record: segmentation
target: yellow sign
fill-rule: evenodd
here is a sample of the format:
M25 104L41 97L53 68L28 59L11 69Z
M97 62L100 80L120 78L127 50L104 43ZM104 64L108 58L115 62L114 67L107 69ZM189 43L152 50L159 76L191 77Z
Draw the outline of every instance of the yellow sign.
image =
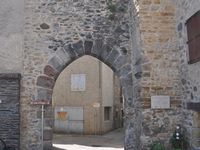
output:
M67 119L67 112L57 112L57 120L64 121L68 120Z

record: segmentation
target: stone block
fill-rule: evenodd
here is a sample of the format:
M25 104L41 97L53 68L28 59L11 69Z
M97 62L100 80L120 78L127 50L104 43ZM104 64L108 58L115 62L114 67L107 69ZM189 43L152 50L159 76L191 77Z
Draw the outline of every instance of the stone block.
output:
M58 50L57 49L56 53L59 58L64 62L67 64L69 63L71 59L70 58L69 54L65 52L66 51L62 48Z
M103 51L101 51L100 59L101 59L105 61L108 57L112 50L112 49L109 45L105 44L103 46Z
M64 62L57 56L52 57L49 61L48 64L54 68L57 72L61 72L64 68L65 66L65 62Z
M52 139L53 137L53 130L50 128L45 128L43 133L44 139L44 141L47 141Z
M71 44L67 44L69 45L64 45L64 47L63 47L65 52L68 53L69 57L70 55L71 60L72 60L76 59L77 55Z
M122 87L131 86L133 85L132 74L131 72L130 74L125 77L120 78L120 84Z
M38 87L37 90L37 94L36 99L32 102L35 104L44 104L42 103L50 104L52 99L51 100L52 96L52 90L47 89Z
M128 75L130 72L131 74L132 68L131 70L131 66L132 65L128 64L126 65L121 68L119 68L121 69L116 72L117 73L119 77L124 77Z
M87 39L84 43L85 54L89 55L89 53L90 55L93 47L93 41L88 41Z
M187 109L200 112L200 103L196 102L188 102L187 105Z
M118 70L127 63L127 57L125 56L119 56L115 61L113 67L117 69Z
M19 73L1 73L0 76L0 80L5 79L15 79L20 80L21 78L21 74Z
M50 77L57 78L58 74L58 73L52 66L48 65L46 65L44 69L44 74Z
M38 85L38 86L50 89L53 89L55 81L54 79L47 76L40 76L37 78L37 82L36 85Z
M52 141L44 141L44 145L43 150L53 150Z
M114 63L113 65L114 61L118 58L119 54L120 53L116 50L112 50L112 51L109 56L106 60L106 62L112 66L114 66Z
M94 41L94 43L91 54L92 55L98 58L99 58L101 53L103 50L103 40L102 39L98 39Z
M80 56L84 55L85 51L84 53L83 44L83 40L82 42L81 40L77 42L72 44L72 47L74 50L78 55L79 56Z

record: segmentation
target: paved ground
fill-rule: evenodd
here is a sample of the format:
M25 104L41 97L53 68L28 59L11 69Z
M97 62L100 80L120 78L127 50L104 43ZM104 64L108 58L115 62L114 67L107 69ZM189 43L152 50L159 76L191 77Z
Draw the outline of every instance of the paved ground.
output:
M101 136L87 135L66 135L54 134L54 140L53 142L54 150L124 150L123 145L124 134L122 129L118 129L114 131L113 131Z

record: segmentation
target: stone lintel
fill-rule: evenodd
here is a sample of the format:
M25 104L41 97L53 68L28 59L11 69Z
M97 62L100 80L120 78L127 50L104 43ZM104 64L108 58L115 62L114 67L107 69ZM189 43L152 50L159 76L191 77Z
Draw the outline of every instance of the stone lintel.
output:
M200 102L188 102L187 105L187 109L190 110L196 111L200 112Z
M0 73L0 79L15 79L20 80L21 78L21 74L19 73Z

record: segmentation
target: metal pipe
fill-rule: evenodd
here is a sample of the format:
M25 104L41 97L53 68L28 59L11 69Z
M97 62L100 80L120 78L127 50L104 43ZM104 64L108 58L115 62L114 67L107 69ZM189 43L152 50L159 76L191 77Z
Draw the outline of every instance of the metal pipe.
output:
M43 149L44 145L43 147L44 143L43 145L44 134L43 136L44 128L44 105L42 105L42 131L41 140L41 144L42 150L43 150Z

